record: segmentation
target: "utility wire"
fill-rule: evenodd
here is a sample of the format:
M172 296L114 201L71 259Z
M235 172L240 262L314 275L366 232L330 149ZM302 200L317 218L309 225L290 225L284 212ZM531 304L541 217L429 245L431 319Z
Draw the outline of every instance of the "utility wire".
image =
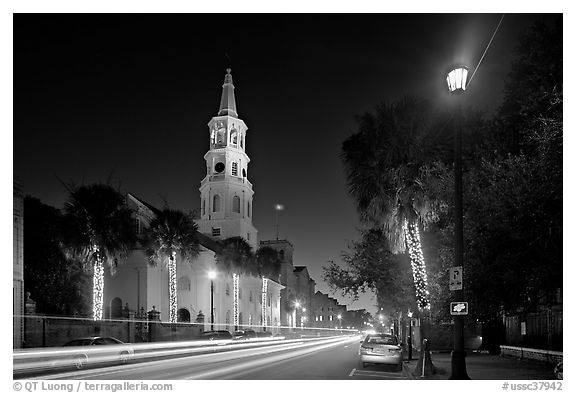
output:
M468 82L468 87L472 81L473 78L483 59L489 48L501 24L504 18L505 14L503 14L491 38L480 60Z

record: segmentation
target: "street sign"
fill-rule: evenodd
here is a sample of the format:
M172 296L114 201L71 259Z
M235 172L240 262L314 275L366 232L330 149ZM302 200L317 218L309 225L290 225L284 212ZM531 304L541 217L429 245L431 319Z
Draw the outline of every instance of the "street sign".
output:
M468 315L468 303L466 302L451 302L450 305L450 314L453 315Z
M463 278L462 266L458 266L456 267L450 268L450 272L449 274L450 278L449 287L450 291L462 290L462 280L463 282L462 276Z

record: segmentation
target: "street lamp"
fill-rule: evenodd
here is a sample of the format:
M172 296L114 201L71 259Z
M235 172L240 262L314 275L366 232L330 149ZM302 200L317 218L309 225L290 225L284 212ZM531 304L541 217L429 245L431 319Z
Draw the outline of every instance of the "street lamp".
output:
M340 314L338 314L337 317L339 320L339 324L341 330L342 327L342 315Z
M407 314L409 318L409 322L408 339L408 359L409 361L412 360L412 319L413 313L410 309Z
M463 267L463 239L462 178L462 112L461 97L466 89L468 70L465 66L456 66L449 71L446 77L448 88L451 95L454 96L456 108L455 147L454 153L455 201L454 219L455 223L455 250L454 267ZM454 349L452 352L452 374L450 379L469 379L466 370L464 343L464 316L457 315L453 317L455 321L454 330ZM463 291L458 290L454 292L454 301L462 301Z
M216 277L216 272L214 271L209 271L208 276L210 278L211 282L211 295L210 299L211 303L211 312L210 316L211 324L211 330L214 330L214 305L213 301L214 289L214 281L213 281Z
M297 318L297 312L296 312L299 307L300 309L300 305L299 301L295 301L294 305L293 316L293 324L292 324L295 329L297 325L296 316Z

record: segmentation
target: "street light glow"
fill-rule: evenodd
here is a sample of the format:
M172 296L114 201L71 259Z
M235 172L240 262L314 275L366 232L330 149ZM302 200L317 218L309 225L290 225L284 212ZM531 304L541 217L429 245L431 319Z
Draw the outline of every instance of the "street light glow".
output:
M216 272L214 271L209 271L208 273L208 277L211 279L215 279L216 277Z

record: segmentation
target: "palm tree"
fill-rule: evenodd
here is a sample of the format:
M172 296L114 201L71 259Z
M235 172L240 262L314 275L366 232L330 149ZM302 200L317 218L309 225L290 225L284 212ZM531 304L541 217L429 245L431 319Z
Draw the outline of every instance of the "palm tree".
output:
M220 270L228 273L232 273L233 279L233 310L234 326L237 331L239 322L239 306L240 274L257 274L257 268L254 262L255 258L250 245L242 237L233 237L222 240L222 249L216 252L216 264Z
M399 253L408 250L411 262L418 304L421 310L429 309L429 300L424 259L422 254L419 233L419 226L425 227L438 219L439 212L447 205L428 189L429 182L436 174L437 167L432 162L449 150L444 132L428 102L411 98L406 98L395 103L377 106L375 114L368 113L359 118L359 131L344 141L342 148L342 157L346 171L349 192L354 199L362 222L382 230L386 234L392 252Z
M176 256L178 255L185 261L190 263L199 255L199 248L197 234L198 227L191 217L179 211L167 208L163 208L151 222L149 226L144 232L143 239L143 243L151 265L155 266L160 263L168 267L169 277L169 303L170 323L177 323L177 311L178 307L177 294L177 283Z
M102 320L103 312L104 271L107 266L113 274L119 261L126 258L137 242L136 235L132 227L131 212L125 204L125 199L122 194L108 185L102 184L94 184L71 188L69 198L65 206L62 244L64 253L68 258L81 262L83 266L93 272L93 320Z

